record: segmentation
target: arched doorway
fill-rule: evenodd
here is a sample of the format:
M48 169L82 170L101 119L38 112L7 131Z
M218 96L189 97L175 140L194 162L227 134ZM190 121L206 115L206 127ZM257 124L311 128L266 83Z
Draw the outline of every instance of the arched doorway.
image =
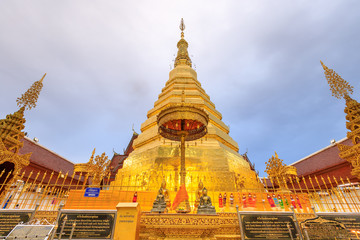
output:
M4 169L5 171L0 178L0 195L1 195L3 191L4 191L6 187L5 185L13 178L14 174L15 164L11 162L7 161L3 162L5 163L0 164L0 174ZM12 172L9 177L8 175L10 171Z

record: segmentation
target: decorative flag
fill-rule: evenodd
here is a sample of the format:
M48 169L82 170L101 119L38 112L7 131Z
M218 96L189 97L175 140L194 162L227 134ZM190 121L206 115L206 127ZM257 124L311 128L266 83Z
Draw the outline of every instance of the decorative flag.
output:
M5 203L3 207L3 209L6 209L7 206L12 197L12 195L10 195L10 196Z
M253 203L251 193L249 193L248 196L248 201L247 199L248 207L253 207Z
M223 208L223 199L221 193L219 195L219 208Z
M278 201L280 205L281 209L284 209L284 206L283 201L280 194L278 196Z
M267 198L269 203L271 207L275 207L275 204L273 198L270 198L272 197L268 194L267 193Z
M285 201L285 203L288 208L289 204L287 199L284 195Z
M246 196L244 193L242 199L243 208L247 208L247 203Z
M275 194L273 194L274 204L275 202L276 207L280 207L278 200L279 199L277 199Z
M296 195L296 201L300 209L302 209L302 206L299 198L296 194L295 197Z
M180 188L177 193L171 208L173 210L182 202L189 199L188 193L187 193L185 185L181 185Z
M294 208L295 209L296 209L296 205L295 200L294 200L292 195L290 195L291 203Z
M133 198L132 202L137 202L137 192L135 192Z
M252 205L255 209L257 206L256 194L253 194L253 198L252 202L253 200Z
M249 207L255 208L253 207L255 207L255 203L253 198L250 192L248 195L248 203Z
M230 206L233 206L234 204L234 196L232 192L230 195Z

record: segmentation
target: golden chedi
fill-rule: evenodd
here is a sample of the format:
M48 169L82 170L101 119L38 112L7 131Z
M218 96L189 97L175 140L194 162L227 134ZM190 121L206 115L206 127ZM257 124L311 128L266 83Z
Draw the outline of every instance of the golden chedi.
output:
M186 175L185 184L188 191L196 192L200 180L207 186L209 191L234 191L244 188L259 188L255 172L251 170L249 163L238 153L238 145L229 135L229 127L222 122L222 114L218 112L198 80L196 71L192 67L192 63L187 50L188 44L184 37L184 26L182 21L181 30L181 38L177 45L178 51L173 70L169 72L169 79L166 83L152 109L147 112L147 119L141 126L141 133L133 144L134 150L125 161L122 169L118 171L116 178L112 186L140 186L141 190L148 191L157 191L163 180L165 180L169 191L177 191L180 186L180 143L176 141L167 139L161 136L158 129L157 117L162 110L177 104L187 104L207 112L209 119L206 135L198 140L186 142L185 158L186 164ZM239 179L246 179L240 182Z

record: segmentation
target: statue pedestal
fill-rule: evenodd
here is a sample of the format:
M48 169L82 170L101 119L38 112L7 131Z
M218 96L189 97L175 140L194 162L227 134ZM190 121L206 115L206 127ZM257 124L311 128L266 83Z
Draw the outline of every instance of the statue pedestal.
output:
M218 215L208 215L186 214L161 214L143 213L141 218L141 240L211 240L222 239L240 240L240 237L224 238L216 238L216 233L222 230L219 228L223 227L221 219ZM228 220L232 219L228 217L224 219L226 223L225 227L223 231L229 236L238 231L239 227L235 213L233 214L234 222ZM230 225L232 229L229 229Z
M129 203L121 202L116 206L117 210L117 217L116 221L115 230L114 240L124 240L122 239L131 240L139 240L140 222L141 212L139 203Z

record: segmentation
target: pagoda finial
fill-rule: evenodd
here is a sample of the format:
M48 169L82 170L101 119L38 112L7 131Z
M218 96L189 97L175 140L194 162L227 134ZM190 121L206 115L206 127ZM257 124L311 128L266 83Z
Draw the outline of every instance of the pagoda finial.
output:
M184 64L189 66L192 67L192 63L188 53L187 47L188 49L188 44L184 37L185 24L184 23L183 19L182 17L179 27L181 31L181 38L179 42L177 43L178 51L177 56L175 60L174 67L179 66L177 65L182 65Z
M17 98L17 105L21 108L25 108L29 110L36 107L36 103L39 96L41 90L43 86L43 79L45 78L46 74L46 72L39 81L34 82L32 86L19 98Z
M181 31L181 38L184 38L184 32L183 32L185 29L185 25L183 19L184 18L181 18L181 22L179 27Z
M138 135L138 134L134 129L134 123L132 126L133 135Z
M333 96L339 99L342 98L346 99L350 96L348 95L353 93L353 86L352 86L345 80L332 69L329 69L321 60L320 62L324 70L325 76L332 92L332 96Z

